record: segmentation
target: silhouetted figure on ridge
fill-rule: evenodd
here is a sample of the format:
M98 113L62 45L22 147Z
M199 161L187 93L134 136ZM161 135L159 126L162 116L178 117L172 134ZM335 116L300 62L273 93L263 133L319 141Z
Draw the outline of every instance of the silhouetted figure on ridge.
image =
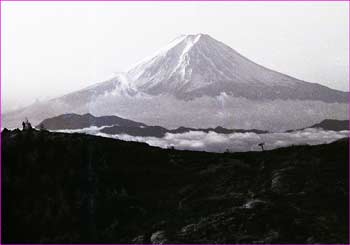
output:
M25 121L22 122L23 131L24 130L31 130L32 128L31 124L27 118L26 117Z
M266 143L263 142L257 145L260 146L263 152L264 150L264 144Z

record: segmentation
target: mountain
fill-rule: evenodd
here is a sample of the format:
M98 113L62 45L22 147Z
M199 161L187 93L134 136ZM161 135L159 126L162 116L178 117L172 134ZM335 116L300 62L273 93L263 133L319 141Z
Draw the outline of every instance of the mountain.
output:
M349 120L336 120L326 119L319 123L311 126L311 128L321 128L325 130L331 130L336 131L349 130Z
M221 127L200 129L202 128L194 128L180 127L176 129L168 129L158 126L149 126L145 124L122 118L115 116L108 116L96 117L88 113L83 115L76 114L70 113L72 114L65 114L50 118L44 120L35 127L38 128L42 127L49 130L74 130L88 128L93 126L100 127L99 131L103 133L114 135L115 134L125 134L133 136L152 137L164 137L166 133L174 133L172 134L184 133L192 131L206 132L214 132L223 134L240 133L250 132L257 133L267 133L267 131L253 129L249 130L237 129L228 129Z
M67 95L61 98L67 103L75 103L80 100L86 103L93 97L109 92L120 94L136 95L138 93L144 93L150 95L168 94L186 100L204 96L216 97L223 93L235 97L242 97L254 100L272 100L276 99L307 100L317 100L328 102L346 103L348 99L348 93L331 89L318 84L305 82L266 68L257 64L241 55L233 49L205 34L198 34L194 35L182 35L171 42L154 55L140 62L124 74L119 74L114 78L107 81Z
M153 56L141 62L136 66L127 72L127 78L138 90L150 94L172 94L179 98L188 99L205 95L212 96L217 96L223 93L237 97L243 97L256 100L285 99L318 100L329 102L347 102L348 93L333 90L321 85L317 84L308 83L266 68L255 63L241 55L233 49L205 34L198 34L196 35L184 35L177 38L168 45Z
M349 118L347 104L349 93L335 90L315 83L309 83L272 70L257 64L241 55L230 47L206 34L180 36L161 49L154 55L141 61L129 70L106 81L60 97L32 105L3 115L3 126L8 127L16 127L26 116L35 124L46 118L61 114L72 113L84 114L89 113L100 116L107 115L115 115L151 125L158 125L168 128L174 128L182 126L196 128L214 128L218 126L229 128L257 129L273 131L281 131L294 128L301 128L328 118L344 120Z
M82 134L69 134L30 130L5 130L1 133L2 153L2 226L2 242L8 244L92 244L116 244L293 244L348 244L349 235L349 141L345 139L329 144L313 146L294 146L271 151L224 154L159 149L142 143L128 142Z
M317 128L325 130L338 131L350 130L349 129L349 120L338 120L330 119L326 119L318 123L305 128L298 129L292 130L288 130L285 132L293 132L306 129L307 128Z

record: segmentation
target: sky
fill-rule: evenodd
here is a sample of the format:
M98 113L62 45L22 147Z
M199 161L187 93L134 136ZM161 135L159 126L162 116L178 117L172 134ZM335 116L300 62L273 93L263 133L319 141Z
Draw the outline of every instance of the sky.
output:
M8 2L2 2L1 31L1 74L2 110L7 111L31 104L38 100L53 98L111 78L117 73L126 71L140 60L154 53L178 36L184 34L205 33L230 46L243 55L259 64L306 81L319 83L338 90L349 91L349 2L343 2L21 2Z

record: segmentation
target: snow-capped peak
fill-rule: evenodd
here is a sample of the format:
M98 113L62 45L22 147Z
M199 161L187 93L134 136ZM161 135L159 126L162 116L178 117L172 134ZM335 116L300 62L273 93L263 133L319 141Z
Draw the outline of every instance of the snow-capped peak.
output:
M170 42L166 45L158 50L155 54L142 60L141 62L137 63L134 67L138 66L139 65L144 62L148 61L150 59L155 57L156 56L160 56L164 55L170 50L178 45L183 42L186 43L186 49L188 50L201 38L206 34L198 33L200 34L181 35L177 37Z
M194 35L181 35L176 38L167 45L159 50L158 53L159 54L165 54L170 50L175 47L182 42L183 42L186 44L184 50L185 48L184 52L189 50L203 35L204 34L196 34Z
M197 34L193 35L182 35L178 37L161 49L154 55L145 59L132 68L127 74L129 80L137 87L143 89L148 89L161 86L162 87L168 87L165 92L170 92L170 90L177 90L181 89L185 86L191 85L192 89L198 88L203 86L209 82L214 81L219 77L214 74L221 74L221 79L230 79L230 77L224 74L216 64L212 60L210 52L217 52L217 48L213 48L215 45L222 49L222 44L205 34ZM206 67L210 73L215 75L205 74L201 73Z
M205 96L215 97L224 92L229 95L257 99L266 98L270 99L283 98L300 97L300 93L304 93L303 97L307 98L316 97L309 94L318 94L315 92L305 92L311 89L310 84L261 66L246 58L230 47L222 42L218 41L206 34L198 33L200 34L182 35L176 38L152 56L143 60L129 70L126 74L125 81L133 88L139 92L151 95L170 94L183 99L191 99L195 97Z
M193 46L203 35L204 34L197 34L193 35L181 35L172 40L172 41L157 51L156 53L151 56L145 58L140 61L131 68L128 73L130 77L134 80L138 79L142 72L143 67L148 66L154 62L155 60L165 56L174 49L178 49L180 48L182 49L181 54L182 55L189 51Z

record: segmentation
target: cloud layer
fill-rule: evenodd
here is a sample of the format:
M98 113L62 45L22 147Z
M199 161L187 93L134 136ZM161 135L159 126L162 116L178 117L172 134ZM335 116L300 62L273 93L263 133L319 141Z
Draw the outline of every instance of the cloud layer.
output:
M232 152L257 151L262 149L257 145L263 141L265 144L264 149L272 149L294 145L302 145L306 144L313 145L328 143L337 140L341 138L348 137L350 131L343 131L337 132L311 128L299 131L288 133L269 133L265 134L245 133L219 134L214 132L204 133L206 132L193 131L181 134L173 134L167 133L165 137L161 138L149 137L136 137L128 135L110 135L98 132L102 128L93 127L80 130L63 130L63 132L78 132L124 140L127 141L146 142L150 145L165 148L174 147L175 149L218 152L224 152L228 150Z

